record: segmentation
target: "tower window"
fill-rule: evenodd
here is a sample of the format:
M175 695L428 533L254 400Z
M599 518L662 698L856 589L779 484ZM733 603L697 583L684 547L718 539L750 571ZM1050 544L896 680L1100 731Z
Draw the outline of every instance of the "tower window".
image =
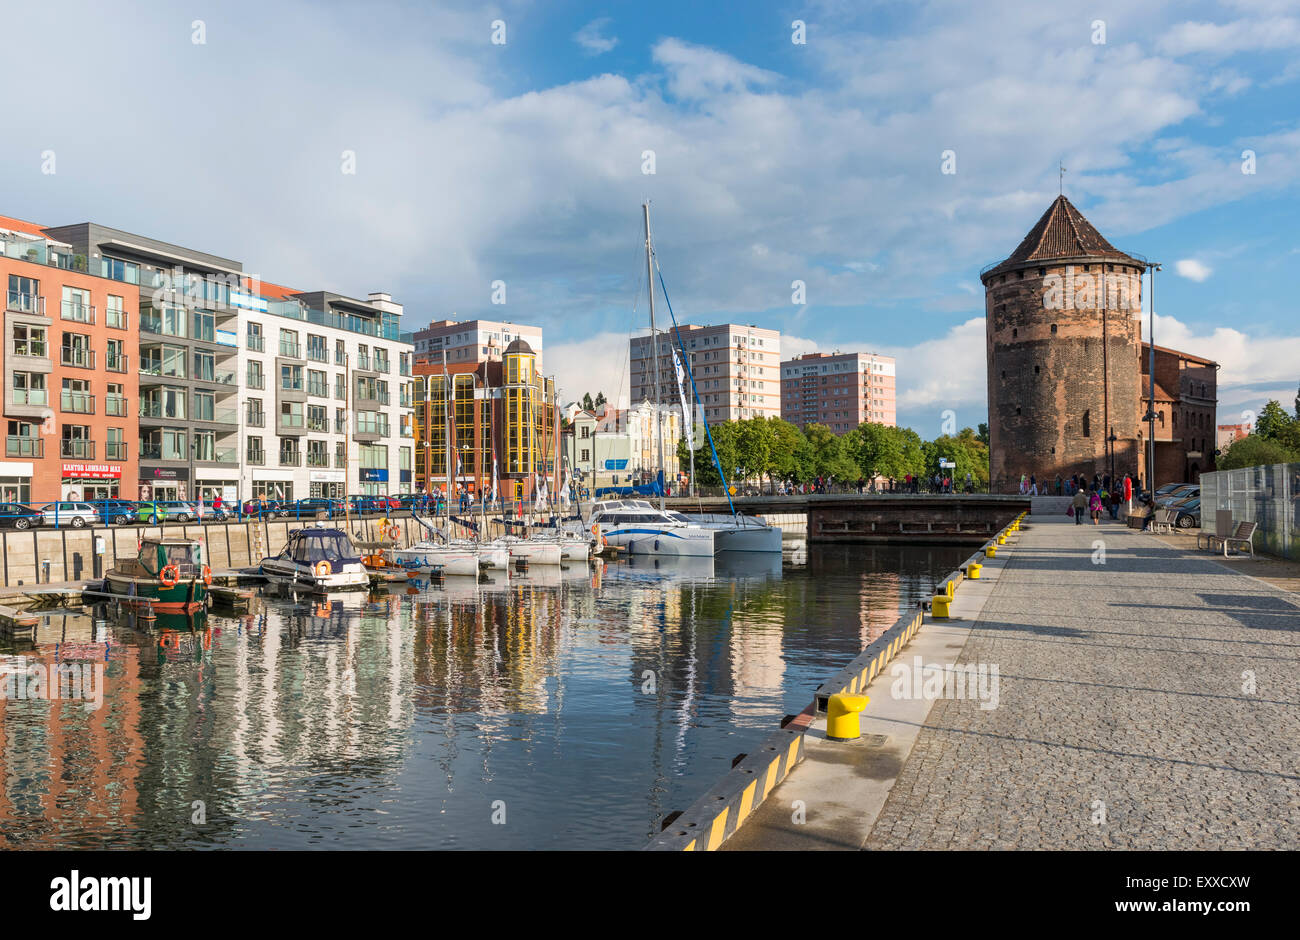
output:
M1035 365L1034 370L1035 374L1039 374L1040 372L1040 367L1037 365Z
M1001 373L1001 377L1004 381L1006 378L1006 372L1004 369Z
M1024 277L1024 270L1022 269L1017 272L1018 274L1018 279L1023 279Z
M1085 438L1090 436L1090 410L1085 410L1082 421L1083 435Z
M1056 335L1057 331L1057 324L1051 324L1051 333Z
M1039 267L1038 271L1040 277L1046 277L1046 267Z
M1021 407L1018 406L1016 409L1016 414L1017 416L1021 415Z
M1018 335L1018 328L1013 328L1013 338L1016 338Z

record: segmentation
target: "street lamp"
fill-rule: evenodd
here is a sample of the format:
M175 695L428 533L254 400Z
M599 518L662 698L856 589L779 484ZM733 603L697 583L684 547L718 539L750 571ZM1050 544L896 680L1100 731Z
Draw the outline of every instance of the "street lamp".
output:
M1114 486L1116 478L1114 454L1115 448L1114 446L1118 439L1112 426L1107 440L1109 447L1110 455L1110 472L1111 486Z

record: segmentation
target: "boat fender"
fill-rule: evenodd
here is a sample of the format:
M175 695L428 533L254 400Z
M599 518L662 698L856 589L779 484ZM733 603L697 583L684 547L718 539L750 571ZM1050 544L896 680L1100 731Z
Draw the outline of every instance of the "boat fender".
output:
M315 572L317 576L329 576L332 572L332 566L328 560L321 560L315 567Z
M164 587L169 588L174 587L177 583L179 579L179 570L177 566L173 564L168 564L161 569L159 576L160 582Z

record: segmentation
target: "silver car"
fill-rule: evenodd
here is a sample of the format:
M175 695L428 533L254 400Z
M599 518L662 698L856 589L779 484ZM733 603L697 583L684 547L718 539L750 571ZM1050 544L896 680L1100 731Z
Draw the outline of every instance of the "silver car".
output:
M61 501L47 504L41 508L43 525L69 526L76 528L98 525L100 521L97 508L88 503L82 502Z

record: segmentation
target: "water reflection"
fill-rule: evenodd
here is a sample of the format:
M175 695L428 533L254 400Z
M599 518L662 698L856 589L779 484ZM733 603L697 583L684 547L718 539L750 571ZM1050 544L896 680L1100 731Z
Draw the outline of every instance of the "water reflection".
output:
M375 593L318 598L265 588L242 617L211 615L148 623L102 610L46 615L33 642L0 648L0 662L97 662L106 665L103 708L68 701L0 700L0 845L55 847L453 847L518 848L638 847L664 812L685 807L788 714L807 705L814 687L931 590L966 553L956 549L814 549L798 559L751 556L606 563L431 582L415 581Z

